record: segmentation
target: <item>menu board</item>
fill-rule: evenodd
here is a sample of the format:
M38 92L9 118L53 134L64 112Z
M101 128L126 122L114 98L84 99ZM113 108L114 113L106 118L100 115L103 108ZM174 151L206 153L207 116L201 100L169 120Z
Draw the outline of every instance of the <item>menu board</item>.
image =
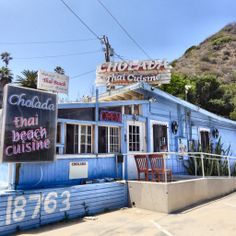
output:
M55 160L56 136L57 103L57 95L52 93L44 92L34 89L25 88L11 85L6 85L4 93L4 99L2 119L1 148L1 162L8 162L18 163L27 162L47 162Z

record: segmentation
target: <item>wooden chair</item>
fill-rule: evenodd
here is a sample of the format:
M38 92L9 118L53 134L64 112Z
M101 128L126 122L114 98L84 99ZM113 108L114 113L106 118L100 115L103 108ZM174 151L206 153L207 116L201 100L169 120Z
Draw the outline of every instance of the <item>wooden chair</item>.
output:
M135 160L138 173L138 180L140 180L140 174L143 173L144 173L145 177L145 180L148 181L149 173L152 173L151 169L148 168L148 159L147 155L135 155L134 158Z
M152 154L148 156L150 157L149 158L151 166L153 180L154 180L154 176L156 176L156 179L158 182L166 180L165 179L165 172L167 176L167 182L168 180L171 181L172 179L172 170L164 168L164 159L163 154Z

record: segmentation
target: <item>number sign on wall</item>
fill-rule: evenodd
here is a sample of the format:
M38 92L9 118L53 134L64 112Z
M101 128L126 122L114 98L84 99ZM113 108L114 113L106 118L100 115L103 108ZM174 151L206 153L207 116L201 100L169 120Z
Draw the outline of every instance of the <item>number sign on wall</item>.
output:
M57 95L52 93L44 92L38 90L25 88L9 85L7 85L4 92L3 120L2 125L1 150L1 158L2 162L36 162L53 161L55 156L56 119L57 115Z

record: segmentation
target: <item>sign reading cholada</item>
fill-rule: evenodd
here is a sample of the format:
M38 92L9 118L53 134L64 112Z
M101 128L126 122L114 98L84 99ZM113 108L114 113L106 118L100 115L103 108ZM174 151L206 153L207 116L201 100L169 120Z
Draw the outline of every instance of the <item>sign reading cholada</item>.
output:
M133 83L142 82L146 82L150 84L156 85L165 84L169 83L171 76L171 67L167 61L163 60L164 61L158 60L147 60L143 61L134 61L112 62L107 62L102 64L97 67L96 74L96 86L107 86L111 85L114 86L127 85Z
M38 73L37 88L39 89L46 90L54 92L68 94L68 89L69 77L65 75L57 73L42 71L43 70L39 70Z

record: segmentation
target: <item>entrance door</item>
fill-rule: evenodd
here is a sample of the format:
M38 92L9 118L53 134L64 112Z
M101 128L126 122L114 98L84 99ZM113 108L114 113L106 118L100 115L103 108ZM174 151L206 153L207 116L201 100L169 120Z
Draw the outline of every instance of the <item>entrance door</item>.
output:
M128 152L145 152L146 150L145 127L145 123L141 122L136 122L130 121L128 122L127 133L127 148Z
M140 152L141 153L146 151L146 147L145 128L145 122L129 121L127 123L127 151L129 154L127 157L127 174L128 179L137 179L137 170L136 165L133 154L131 153L136 153Z
M167 152L168 150L168 129L167 125L163 124L153 123L152 127L153 135L153 152Z

